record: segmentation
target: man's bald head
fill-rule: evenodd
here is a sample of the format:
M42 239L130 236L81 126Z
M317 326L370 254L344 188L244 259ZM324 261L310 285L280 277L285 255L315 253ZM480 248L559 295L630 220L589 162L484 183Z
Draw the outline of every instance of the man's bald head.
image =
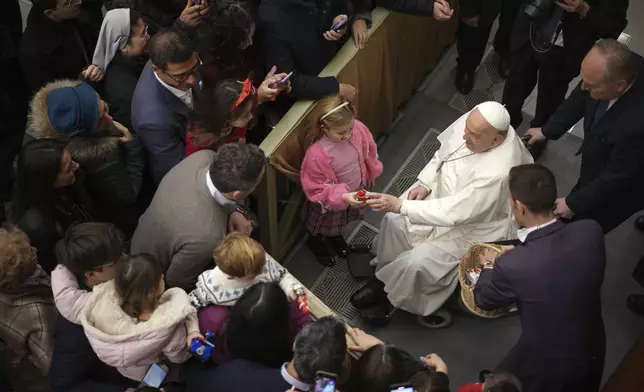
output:
M475 153L480 153L485 152L501 144L505 138L510 127L510 116L506 109L500 104L496 102L484 102L471 111L466 120L463 139L465 140L466 146L469 150Z
M637 58L626 46L613 39L605 39L598 42L585 57L582 63L581 70L582 82L581 87L584 91L588 91L593 99L600 100L613 100L620 96L632 83L638 75L639 69Z

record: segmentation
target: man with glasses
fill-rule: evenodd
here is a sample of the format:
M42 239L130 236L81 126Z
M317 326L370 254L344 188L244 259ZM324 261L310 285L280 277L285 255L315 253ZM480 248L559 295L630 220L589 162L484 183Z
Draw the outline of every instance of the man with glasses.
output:
M81 21L78 17L81 10L82 0L34 0L29 14L20 49L20 61L29 88L34 92L49 82L59 79L76 79L82 71L90 80L97 81L101 79L102 73L94 67L85 73L91 63L91 57L97 41L98 31L95 27Z
M201 61L195 52L191 41L179 31L172 29L159 31L148 43L148 51L151 59L146 65L137 84L132 101L132 126L139 135L149 154L149 161L152 177L157 185L166 173L183 159L185 154L185 139L187 118L193 107L193 88L199 88L199 69Z

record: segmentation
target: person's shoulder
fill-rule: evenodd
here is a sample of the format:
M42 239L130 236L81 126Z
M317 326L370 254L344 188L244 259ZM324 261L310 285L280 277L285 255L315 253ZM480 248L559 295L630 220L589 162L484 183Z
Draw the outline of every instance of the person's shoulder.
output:
M563 230L571 232L572 231L580 233L580 235L587 239L597 239L601 238L603 241L604 235L603 230L599 224L595 220L589 219L582 219L567 223Z

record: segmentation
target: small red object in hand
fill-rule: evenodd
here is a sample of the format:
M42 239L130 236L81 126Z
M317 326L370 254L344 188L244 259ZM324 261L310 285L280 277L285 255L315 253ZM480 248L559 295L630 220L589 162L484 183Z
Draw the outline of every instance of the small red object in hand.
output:
M296 301L297 306L300 311L305 314L309 314L310 313L308 305L308 300L306 292L302 286L296 286L294 289L297 298Z
M364 189L360 189L356 194L355 196L356 200L361 201L363 202L368 200L367 191Z

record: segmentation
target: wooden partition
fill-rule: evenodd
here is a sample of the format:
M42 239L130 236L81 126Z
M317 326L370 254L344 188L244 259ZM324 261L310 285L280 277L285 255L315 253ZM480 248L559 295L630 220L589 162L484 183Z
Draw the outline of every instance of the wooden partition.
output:
M388 132L401 104L408 100L427 74L434 68L445 48L454 41L457 24L456 15L451 21L442 23L429 18L402 14L378 8L373 11L373 23L370 40L366 48L358 51L352 39L347 42L319 76L336 76L340 82L354 85L358 91L357 109L359 119L369 127L375 137ZM316 103L312 101L301 101L296 103L271 132L260 146L270 159L266 174L256 193L259 201L260 240L268 251L280 260L289 251L303 232L299 214L303 200L303 194L299 185L299 168L305 152L302 146L304 133L310 121L309 116Z

